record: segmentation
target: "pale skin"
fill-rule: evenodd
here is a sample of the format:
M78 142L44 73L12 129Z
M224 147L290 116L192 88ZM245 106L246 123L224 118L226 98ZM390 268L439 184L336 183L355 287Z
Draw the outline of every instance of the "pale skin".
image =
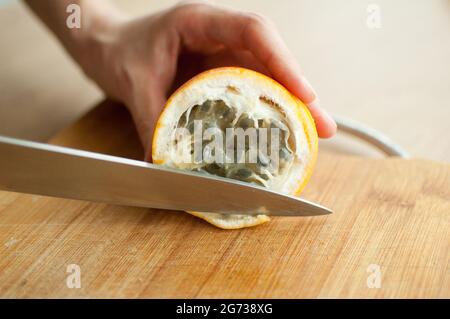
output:
M55 34L69 53L85 72L109 97L124 103L131 113L146 154L146 159L150 160L151 144L154 127L160 113L173 89L200 71L221 66L241 66L261 72L277 80L306 104L314 118L319 136L326 139L336 133L336 124L326 111L320 107L318 96L303 74L299 65L270 20L260 15L202 2L183 3L163 11L131 19L106 0L25 0L27 4ZM66 26L67 14L66 9L69 4L77 4L81 7L82 27L71 29Z

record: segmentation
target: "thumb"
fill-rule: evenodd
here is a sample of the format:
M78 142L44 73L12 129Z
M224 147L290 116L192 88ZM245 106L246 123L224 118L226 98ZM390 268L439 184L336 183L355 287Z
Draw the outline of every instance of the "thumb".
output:
M143 94L136 94L141 97L130 107L130 111L142 144L144 149L144 160L150 162L151 162L152 142L155 126L160 114L166 103L167 99L163 91L155 87L149 89Z

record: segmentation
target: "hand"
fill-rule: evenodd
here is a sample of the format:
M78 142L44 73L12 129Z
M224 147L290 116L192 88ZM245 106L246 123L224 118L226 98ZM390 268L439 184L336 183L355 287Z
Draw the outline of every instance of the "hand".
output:
M76 57L87 74L110 96L125 103L130 110L146 152L146 159L150 158L152 136L155 124L168 96L175 87L201 71L218 66L240 66L256 70L274 78L307 104L315 120L318 132L320 137L330 137L336 132L336 124L326 112L319 107L317 96L301 71L295 59L277 32L273 24L265 18L252 13L247 13L205 3L190 3L179 5L168 10L152 15L130 20L119 18L100 24L93 24L82 49Z

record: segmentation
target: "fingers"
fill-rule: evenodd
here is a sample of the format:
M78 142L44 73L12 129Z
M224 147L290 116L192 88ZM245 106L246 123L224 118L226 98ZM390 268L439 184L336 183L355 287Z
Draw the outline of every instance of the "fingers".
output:
M312 103L308 103L308 107L315 121L316 127L319 137L324 138L329 138L335 135L337 130L337 125L333 118L325 110L320 107L318 103L318 99Z
M315 121L319 136L325 138L333 136L336 131L336 124L329 114L319 106L319 101L317 95L308 81L302 74L301 70L296 60L270 22L259 16L252 15L244 18L245 27L243 29L241 38L243 46L248 50L254 54L257 59L261 62L275 79L283 85L291 92L302 100L308 106Z
M188 27L184 26L180 30L184 43L189 49L201 52L208 47L212 48L222 45L231 50L246 50L252 53L260 65L274 78L305 103L309 107L316 122L319 137L329 137L335 134L336 125L333 119L319 105L318 97L310 84L304 76L295 58L290 51L272 23L267 19L259 15L248 13L244 13L221 7L202 4L190 4L185 13L190 17Z
M224 51L208 57L205 62L205 69L208 69L221 66L238 66L248 68L260 72L270 77L274 77L272 75L264 65L255 59L254 55L248 51L237 51L222 50ZM313 103L309 103L308 107L316 123L317 130L320 137L325 138L332 137L336 132L336 125L334 121L327 112L320 108L317 97Z

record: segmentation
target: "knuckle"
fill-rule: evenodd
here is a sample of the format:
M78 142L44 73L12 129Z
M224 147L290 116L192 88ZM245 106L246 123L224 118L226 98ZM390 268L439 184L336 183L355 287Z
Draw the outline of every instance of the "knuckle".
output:
M247 23L251 26L258 27L262 27L271 26L272 24L271 20L267 17L266 16L259 13L253 13L253 12L247 14Z
M198 19L202 18L203 15L207 14L213 10L217 6L206 0L197 0L193 1L189 0L190 1L182 1L177 4L170 9L169 10L167 16L170 22L177 24L182 24L187 21L194 21Z
M205 0L191 0L187 1L182 1L177 4L173 9L173 11L182 14L198 12L198 11L211 7L212 5L209 1Z

